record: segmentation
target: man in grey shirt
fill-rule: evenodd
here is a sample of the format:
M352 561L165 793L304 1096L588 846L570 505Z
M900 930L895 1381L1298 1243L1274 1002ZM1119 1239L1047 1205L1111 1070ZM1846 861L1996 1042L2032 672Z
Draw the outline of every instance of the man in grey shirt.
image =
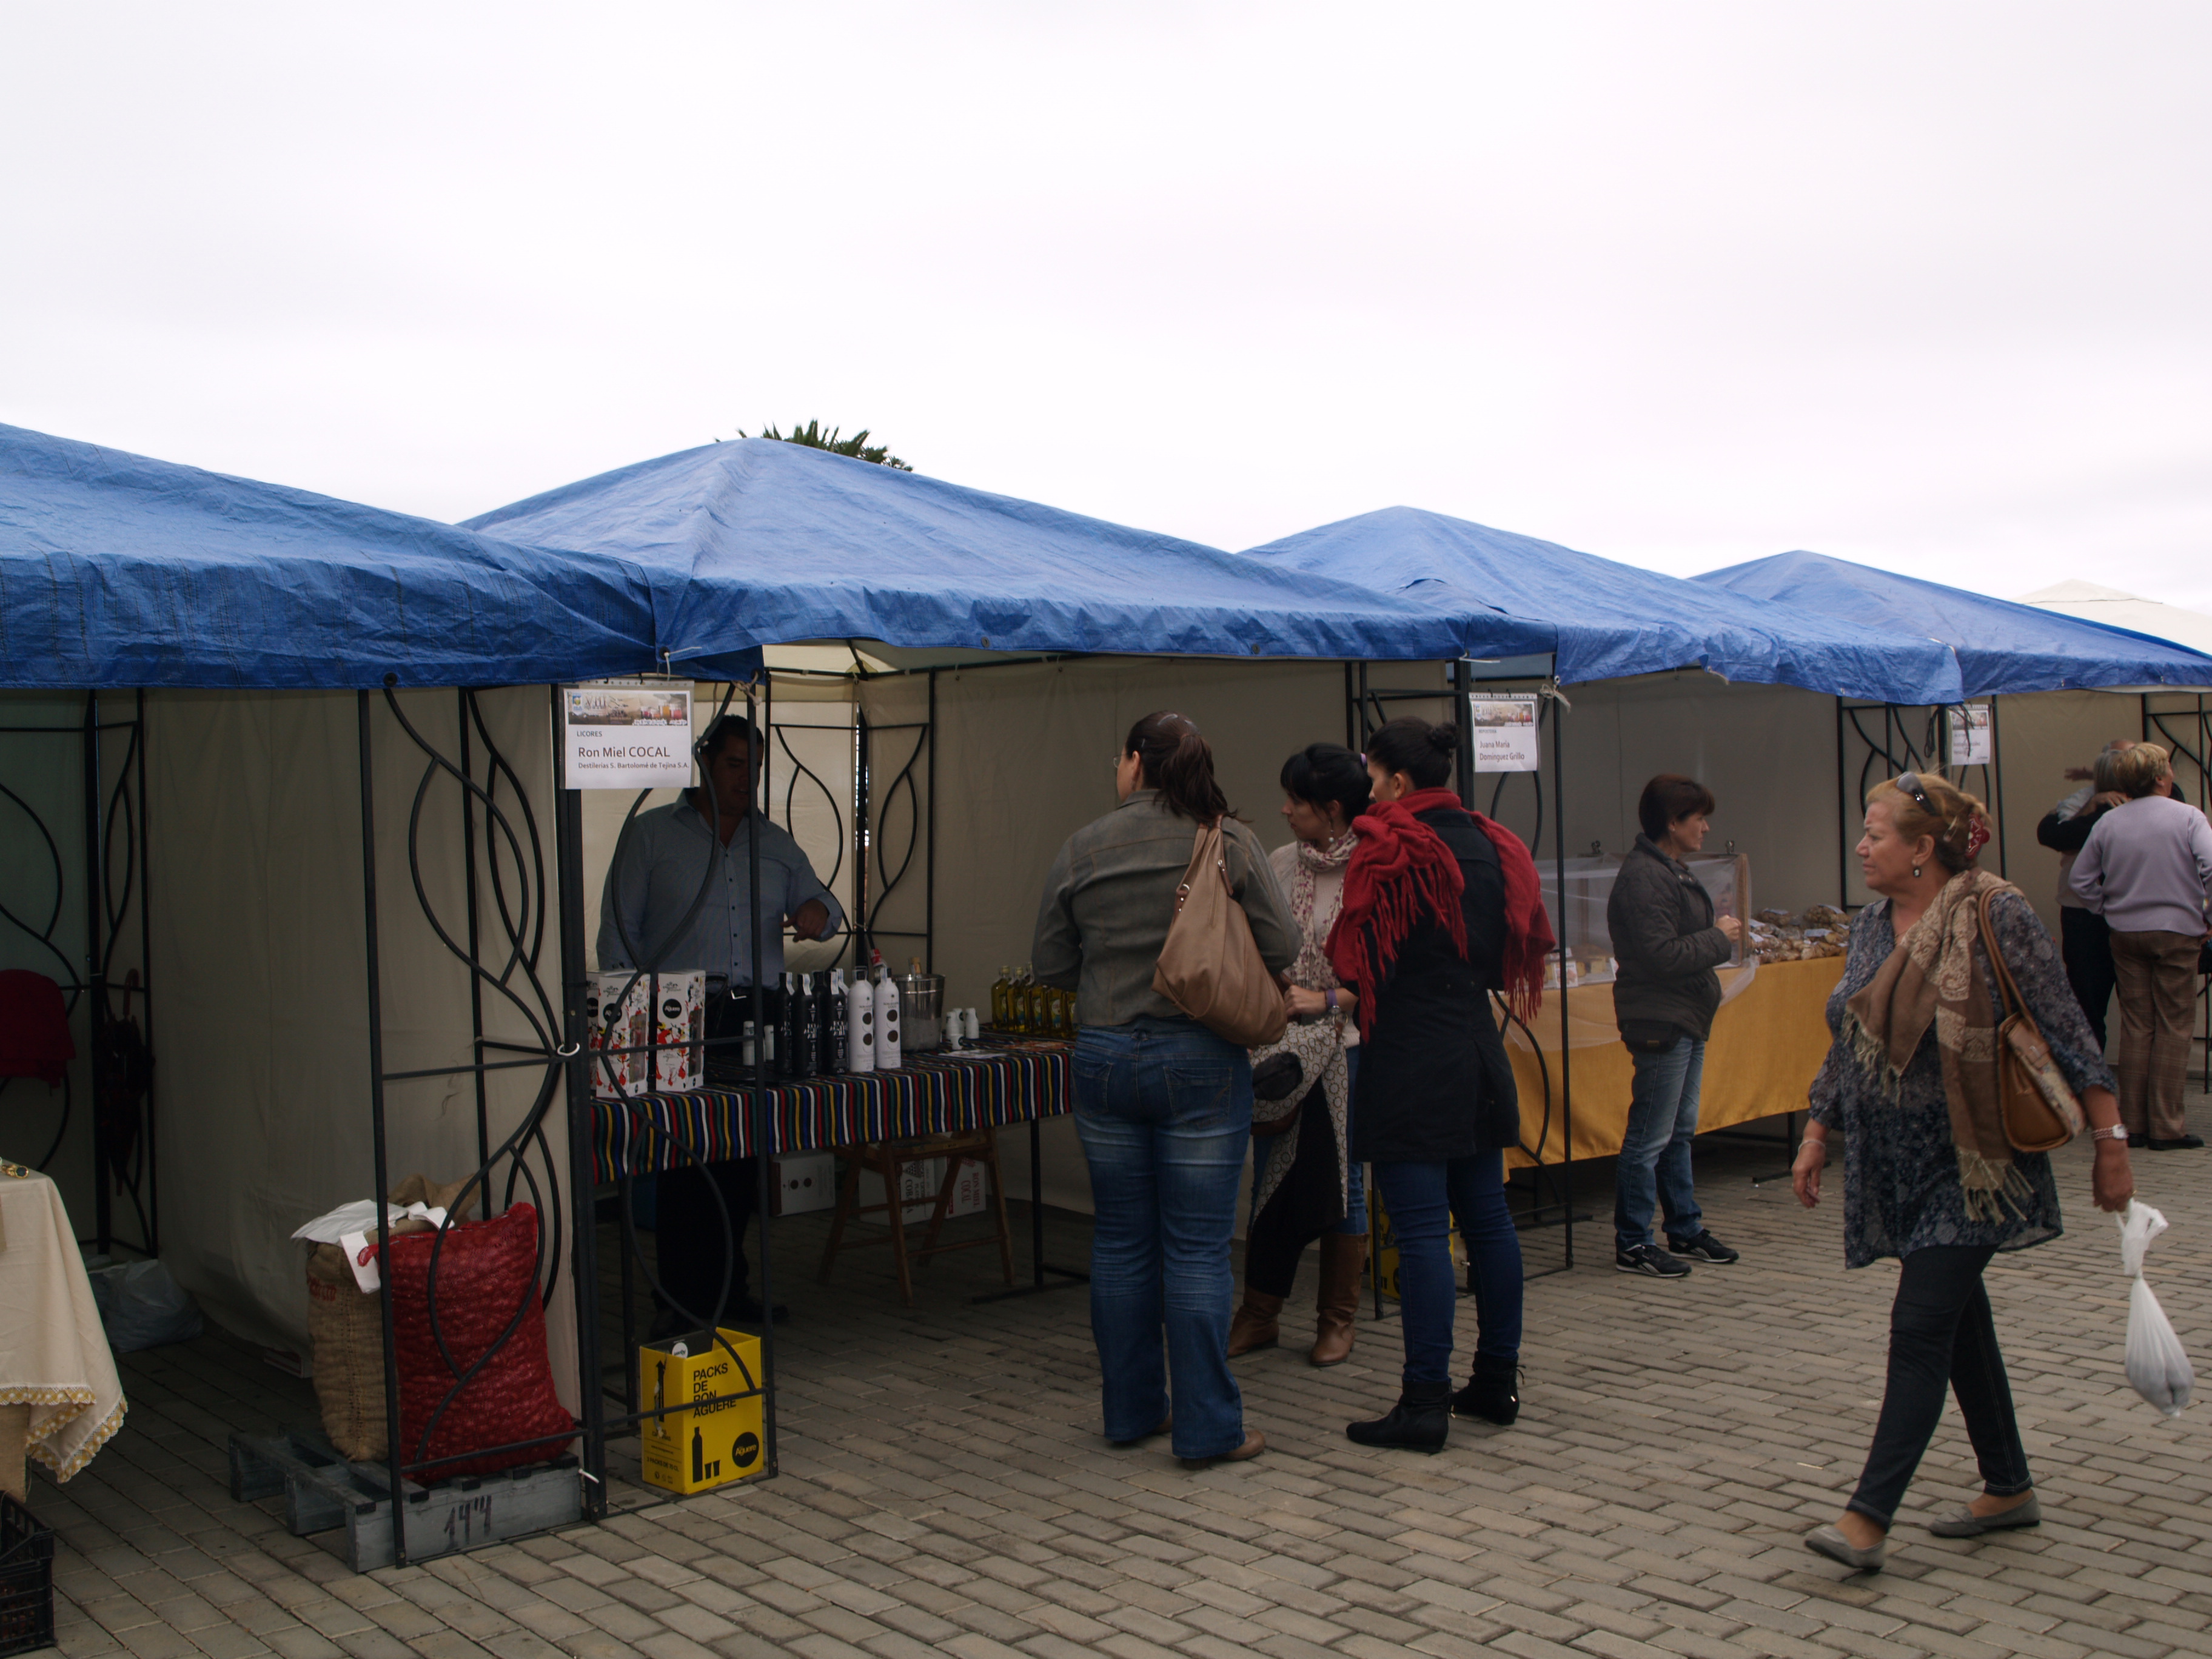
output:
M751 729L743 716L726 715L714 724L700 743L700 768L712 790L689 788L674 803L638 814L605 885L598 945L602 970L641 967L660 971L701 970L726 981L732 992L754 983L749 842L758 837L762 902L769 921L763 930L763 985L777 985L783 969L784 923L800 939L828 939L843 925L844 914L788 831L751 813L752 781L757 773Z
M828 939L843 925L844 914L787 831L752 811L757 747L754 729L743 716L725 715L711 725L697 748L704 785L634 820L609 872L603 898L598 953L602 970L703 971L726 984L707 1001L707 1036L735 1036L755 975L750 848L757 840L762 909L761 984L773 988L781 981L785 924L800 939ZM720 1305L724 1321L757 1323L767 1311L750 1293L744 1234L757 1211L758 1170L756 1158L687 1164L658 1176L656 1253L662 1305L655 1335L705 1328Z
M2183 1103L2202 945L2206 936L2208 901L2212 901L2212 828L2201 811L2174 798L2169 753L2157 744L2137 744L2113 759L2113 781L2130 798L2098 819L2076 858L2069 880L2076 896L2108 922L2123 1030L2116 1063L2120 1112L2132 1144L2157 1151L2195 1149L2204 1143L2186 1130Z

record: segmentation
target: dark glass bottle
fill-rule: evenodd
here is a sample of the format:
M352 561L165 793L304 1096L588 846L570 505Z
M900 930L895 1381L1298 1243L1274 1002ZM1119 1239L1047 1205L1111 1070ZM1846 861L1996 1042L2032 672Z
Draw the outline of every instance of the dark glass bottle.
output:
M790 1000L792 1006L793 1075L795 1079L810 1079L817 1073L821 1037L814 975L802 973L796 975Z

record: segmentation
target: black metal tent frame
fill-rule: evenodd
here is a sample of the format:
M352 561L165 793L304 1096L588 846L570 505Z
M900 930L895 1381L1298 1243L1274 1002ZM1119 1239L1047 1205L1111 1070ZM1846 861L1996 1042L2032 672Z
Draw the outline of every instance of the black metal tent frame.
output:
M154 1149L155 1098L150 1073L134 1081L143 1091L134 1100L128 1054L110 1043L146 1008L151 995L145 775L145 694L139 690L125 720L104 719L99 690L85 692L82 720L70 725L0 726L0 735L52 738L76 745L82 794L85 952L75 960L55 941L70 888L68 863L51 828L33 802L0 781L0 798L30 822L46 851L54 897L45 916L20 915L0 898L0 929L33 944L35 957L52 959L68 1014L88 1005L94 1146L94 1224L88 1243L103 1254L118 1244L149 1257L159 1255L158 1165ZM60 1119L36 1167L44 1170L61 1151L75 1113L74 1087L64 1075ZM134 910L140 964L118 983L113 974L118 947L133 929ZM118 1193L128 1200L138 1226L135 1240L117 1233L113 1200ZM109 787L107 747L120 734L124 747ZM0 1098L19 1079L0 1079ZM112 999L121 992L120 1012Z
M660 1413L635 1408L610 1414L601 1360L592 1146L595 1100L587 1042L581 795L554 779L551 848L522 780L492 738L475 690L455 690L454 738L445 745L409 719L390 676L380 692L357 692L373 1158L378 1192L390 1191L386 1090L462 1074L473 1080L478 1163L467 1185L503 1207L526 1189L541 1218L532 1291L550 1305L564 1267L574 1274L581 1415L574 1431L432 1459L424 1455L439 1417L519 1329L528 1307L519 1302L500 1338L471 1365L458 1364L440 1326L437 1284L446 1235L434 1239L427 1291L430 1327L456 1380L410 1451L403 1443L390 1274L381 1292L389 1479L393 1492L449 1464L507 1451L557 1452L579 1439L586 1516L605 1516L607 1438ZM936 678L945 668L890 671L930 679L926 720L876 726L856 711L852 942L862 953L879 937L919 939L927 963L934 955ZM375 768L379 701L390 724L423 761L407 815L404 844L413 894L426 925L470 975L471 1060L458 1066L398 1071L385 1066ZM84 757L88 868L101 873L85 897L92 957L65 988L102 1006L117 944L134 917L149 979L144 692L128 720L104 721L92 692L81 726L0 728L78 739ZM442 916L426 884L420 837L435 786L454 786L461 807L466 915L455 925ZM1933 740L1905 741L1905 710L1838 699L1838 787L1847 784L1846 727L1868 739L1865 767L1923 765ZM1356 748L1395 701L1451 699L1464 711L1483 663L1455 661L1448 690L1372 687L1365 663L1345 663L1347 742ZM2195 711L2142 710L2142 726L2197 766L2200 797L2212 788L2212 712L2200 696ZM1571 1267L1571 1063L1563 1048L1559 1088L1565 1158L1536 1171L1559 1182L1551 1198L1532 1196L1531 1223L1557 1211ZM143 1217L140 1249L158 1249L157 1176L149 1095L136 1164L119 1171ZM689 1404L761 1400L766 1476L778 1470L774 1326L762 1329L762 1368L752 1387ZM748 1103L763 1227L769 1212L770 1087L764 1054L757 1051ZM920 933L896 933L874 926L883 902L911 870L916 838L923 841L924 922ZM836 805L835 794L791 750L773 718L772 676L726 691L723 709L742 691L747 717L782 745L793 769L785 799L805 775ZM489 1116L490 1073L538 1070L537 1090L518 1124L494 1143ZM1554 697L1541 698L1539 718L1551 720L1553 859L1565 878L1564 738ZM889 786L875 789L872 747L886 732L917 734ZM903 793L910 810L909 836L896 866L879 833L887 802ZM519 1012L531 1036L520 1043L486 1035L487 1000ZM41 925L0 910L3 920L54 950L61 900ZM763 951L757 845L748 841L756 961ZM565 1093L568 1169L560 1169L545 1129ZM773 805L775 744L764 744L754 810ZM102 742L118 731L128 738L112 790L106 787ZM1475 805L1470 731L1462 719L1462 798ZM1073 658L1070 653L963 664L960 672ZM1485 682L1520 690L1551 686L1549 677L1526 675ZM772 1303L771 1261L763 1249L758 1267L760 1299ZM557 963L547 960L549 903L558 918ZM1863 723L1878 708L1886 724L1879 744ZM104 1201L98 1224L103 1247L112 1231ZM59 848L41 820L39 827L61 872ZM925 802L915 802L915 766L923 766ZM626 1256L638 1249L623 1206ZM559 688L551 688L553 730L559 731ZM766 1006L756 986L752 1016L763 1023ZM400 1563L405 1563L404 1528L394 1534ZM2193 744L2173 726L2193 720ZM1037 1285L1050 1271L1037 1249ZM720 1329L723 1306L701 1323ZM1544 811L1541 774L1531 778Z

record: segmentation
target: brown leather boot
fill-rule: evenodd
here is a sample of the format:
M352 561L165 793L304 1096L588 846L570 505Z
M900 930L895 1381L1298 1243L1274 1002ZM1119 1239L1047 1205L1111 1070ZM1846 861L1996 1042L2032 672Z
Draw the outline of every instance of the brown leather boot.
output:
M1247 1286L1243 1303L1233 1316L1226 1352L1230 1358L1276 1345L1279 1340L1278 1320L1285 1298L1257 1291Z
M1309 1358L1315 1366L1327 1367L1343 1363L1352 1349L1362 1285L1365 1271L1368 1242L1364 1235L1323 1234L1321 1242L1316 1338Z

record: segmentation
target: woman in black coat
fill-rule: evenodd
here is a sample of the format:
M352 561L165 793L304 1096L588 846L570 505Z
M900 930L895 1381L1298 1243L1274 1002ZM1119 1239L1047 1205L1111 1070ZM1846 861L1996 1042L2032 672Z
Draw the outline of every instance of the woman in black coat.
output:
M1373 734L1366 755L1375 803L1356 823L1362 837L1346 875L1343 909L1329 951L1340 976L1358 991L1363 1057L1354 1097L1352 1157L1371 1164L1397 1246L1406 1361L1400 1402L1382 1419L1347 1425L1348 1437L1361 1443L1437 1450L1445 1443L1453 1411L1505 1425L1515 1419L1522 1287L1520 1248L1504 1198L1502 1152L1519 1139L1518 1097L1489 996L1500 989L1532 1001L1551 943L1528 849L1507 831L1466 809L1447 787L1459 738L1455 726L1400 718ZM1472 1381L1454 1397L1450 1379L1455 1290L1448 1240L1455 1215L1474 1266L1480 1336Z

